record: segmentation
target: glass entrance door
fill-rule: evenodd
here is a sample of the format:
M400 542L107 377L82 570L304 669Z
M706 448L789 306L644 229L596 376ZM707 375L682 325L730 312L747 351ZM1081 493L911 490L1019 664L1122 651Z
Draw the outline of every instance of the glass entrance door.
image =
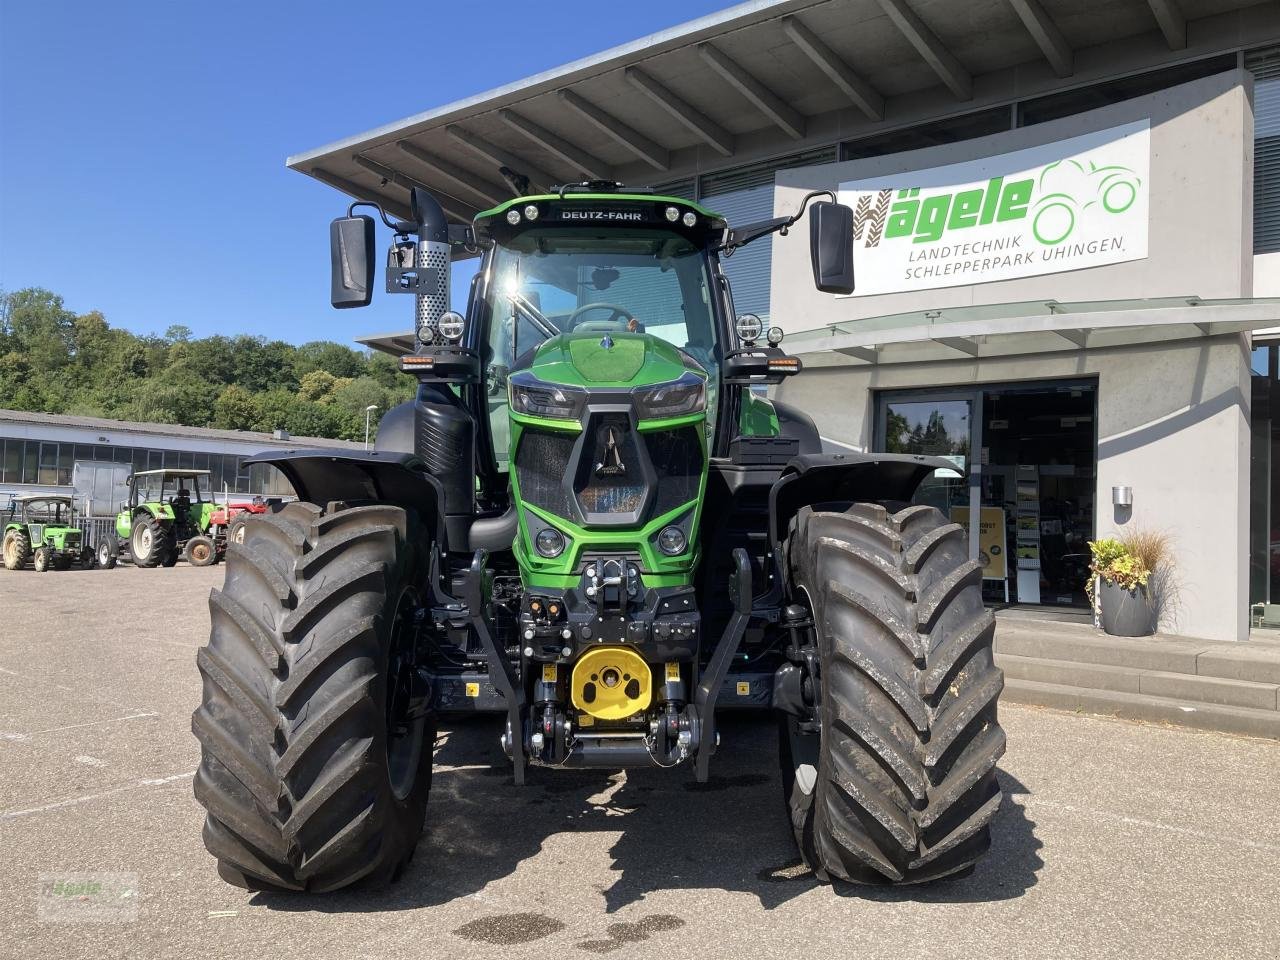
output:
M918 489L914 502L936 506L945 516L967 521L971 557L977 557L979 543L980 465L973 453L979 449L978 427L981 421L981 393L977 391L944 391L940 392L906 392L882 395L878 406L875 450L880 452L914 454L941 457L956 465L953 471L936 470Z

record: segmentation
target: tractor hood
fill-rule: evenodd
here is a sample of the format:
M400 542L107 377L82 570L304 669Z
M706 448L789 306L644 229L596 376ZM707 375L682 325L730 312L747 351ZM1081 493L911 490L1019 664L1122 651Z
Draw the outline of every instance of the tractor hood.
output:
M680 352L673 346L649 334L594 331L561 334L547 341L539 347L528 369L539 381L570 386L621 389L666 383L680 378L688 369Z

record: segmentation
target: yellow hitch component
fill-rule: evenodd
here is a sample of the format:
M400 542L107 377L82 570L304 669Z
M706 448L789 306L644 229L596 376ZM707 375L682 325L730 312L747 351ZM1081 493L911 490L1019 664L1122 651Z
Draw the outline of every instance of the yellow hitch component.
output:
M574 665L571 682L571 699L575 707L596 718L603 720L620 720L631 716L649 707L652 696L652 674L644 659L631 649L620 647L600 647L589 650Z

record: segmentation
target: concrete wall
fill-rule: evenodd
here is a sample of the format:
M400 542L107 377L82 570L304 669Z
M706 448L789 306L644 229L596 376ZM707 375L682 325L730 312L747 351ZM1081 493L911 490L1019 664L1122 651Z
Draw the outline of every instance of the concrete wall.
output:
M1097 536L1126 529L1145 528L1169 532L1176 544L1177 603L1166 611L1161 629L1190 636L1231 640L1247 638L1249 402L1248 346L1241 335L1202 340L983 360L810 369L776 389L779 396L812 414L823 437L860 449L869 449L873 441L874 391L929 386L954 386L1088 376L1098 378L1098 467L1096 490ZM1128 484L1135 489L1131 516L1113 514L1111 486Z
M789 331L807 330L832 323L927 309L1034 300L1080 301L1185 296L1232 298L1253 295L1252 216L1253 117L1250 103L1251 74L1239 69L1068 118L959 143L863 160L785 170L776 174L775 209L778 215L795 211L805 191L837 188L839 183L882 174L915 170L1009 152L1149 117L1151 121L1151 189L1148 257L1143 260L1036 277L879 296L839 298L816 293L811 282L807 230L796 230L773 241L771 321Z

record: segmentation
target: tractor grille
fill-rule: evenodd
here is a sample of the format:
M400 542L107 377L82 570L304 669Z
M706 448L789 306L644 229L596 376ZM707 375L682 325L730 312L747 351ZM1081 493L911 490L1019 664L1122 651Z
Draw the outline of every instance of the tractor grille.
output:
M644 438L653 469L658 479L656 500L652 516L659 516L697 498L705 457L705 452L695 427L685 427L677 430L646 433Z
M528 429L521 436L516 454L515 465L521 498L526 502L559 517L572 518L574 514L564 482L568 472L576 436Z
M585 514L623 514L639 512L643 504L645 487L635 436L625 415L595 416L590 423L582 457L578 465L574 486L579 503Z

